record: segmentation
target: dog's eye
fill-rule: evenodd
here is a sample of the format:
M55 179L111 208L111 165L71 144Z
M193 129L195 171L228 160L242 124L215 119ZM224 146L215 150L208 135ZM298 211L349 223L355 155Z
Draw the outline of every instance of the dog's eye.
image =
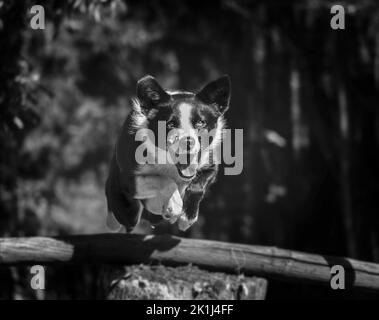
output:
M167 122L167 128L170 129L174 129L175 127L175 122L174 121L171 121Z
M198 120L195 125L197 128L201 128L205 126L206 126L206 121L202 120Z

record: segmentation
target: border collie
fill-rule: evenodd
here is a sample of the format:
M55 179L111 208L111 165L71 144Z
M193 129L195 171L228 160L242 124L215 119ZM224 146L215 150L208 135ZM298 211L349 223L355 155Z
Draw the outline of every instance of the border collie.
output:
M225 75L218 79L209 83L196 93L184 91L172 91L164 90L153 76L146 76L139 80L137 84L136 97L133 101L133 107L126 119L117 140L106 185L106 194L109 213L114 215L118 222L126 228L127 232L131 232L143 216L153 224L158 223L167 218L171 223L177 220L180 231L187 230L198 218L199 205L209 187L215 180L218 170L218 163L213 160L215 148L220 147L224 125L224 113L229 107L231 87L229 77ZM147 177L157 177L171 181L180 196L180 214L175 216L169 214L172 208L168 208L162 215L149 211L149 207L138 194L141 187L141 180ZM167 159L167 154L179 157L184 156L185 161L161 161ZM144 146L143 154L149 161L141 162L136 158ZM152 139L145 136L141 137L140 132L148 132L152 134ZM213 134L207 135L208 139L202 138L204 132ZM155 186L159 189L164 187Z

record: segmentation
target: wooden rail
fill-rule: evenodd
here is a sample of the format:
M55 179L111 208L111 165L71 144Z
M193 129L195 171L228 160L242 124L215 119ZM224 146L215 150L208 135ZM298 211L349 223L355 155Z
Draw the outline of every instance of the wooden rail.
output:
M335 265L341 265L345 268L346 289L355 289L379 290L379 265L372 263L359 261L347 258L325 256L298 252L269 247L246 245L204 240L188 239L165 235L161 236L151 236L119 234L100 234L98 235L80 235L63 238L43 237L19 238L0 238L0 265L37 264L78 263L111 263L124 264L157 263L174 266L180 265L193 264L208 270L214 270L232 273L240 272L249 275L253 275L295 282L311 282L320 284L329 285L331 277L331 267Z

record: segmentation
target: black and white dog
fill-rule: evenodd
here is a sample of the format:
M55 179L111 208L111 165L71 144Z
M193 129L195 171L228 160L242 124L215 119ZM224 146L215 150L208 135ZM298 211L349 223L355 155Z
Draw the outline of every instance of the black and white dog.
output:
M143 215L154 224L161 221L161 216L152 216L143 206L142 202L135 197L136 189L136 177L143 176L161 176L168 177L175 181L183 201L183 209L178 229L187 230L198 218L199 205L206 191L215 180L219 166L212 158L213 152L221 143L224 124L223 115L229 106L230 96L230 80L228 76L224 76L208 84L197 93L181 91L165 91L152 76L146 76L137 82L137 97L133 102L133 109L128 115L117 140L108 178L106 184L106 194L108 205L108 210L113 213L118 222L126 228L127 232L132 231ZM157 134L162 122L169 134L165 135L165 142L172 143L170 132L177 132L173 139L183 145L188 152L190 163L159 163L159 161L151 163L137 163L135 153L142 142L135 138L140 129L148 129ZM153 141L150 145L153 159L166 152L157 142ZM204 146L200 132L214 132L209 140Z

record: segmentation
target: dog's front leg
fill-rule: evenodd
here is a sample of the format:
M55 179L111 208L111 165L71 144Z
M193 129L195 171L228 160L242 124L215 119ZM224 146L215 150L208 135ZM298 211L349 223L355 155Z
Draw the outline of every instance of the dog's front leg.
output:
M218 169L216 165L212 167L207 169L200 172L192 182L190 183L185 192L183 202L183 213L178 222L179 230L186 231L191 225L197 221L198 217L199 205L205 194L208 188L215 180Z

